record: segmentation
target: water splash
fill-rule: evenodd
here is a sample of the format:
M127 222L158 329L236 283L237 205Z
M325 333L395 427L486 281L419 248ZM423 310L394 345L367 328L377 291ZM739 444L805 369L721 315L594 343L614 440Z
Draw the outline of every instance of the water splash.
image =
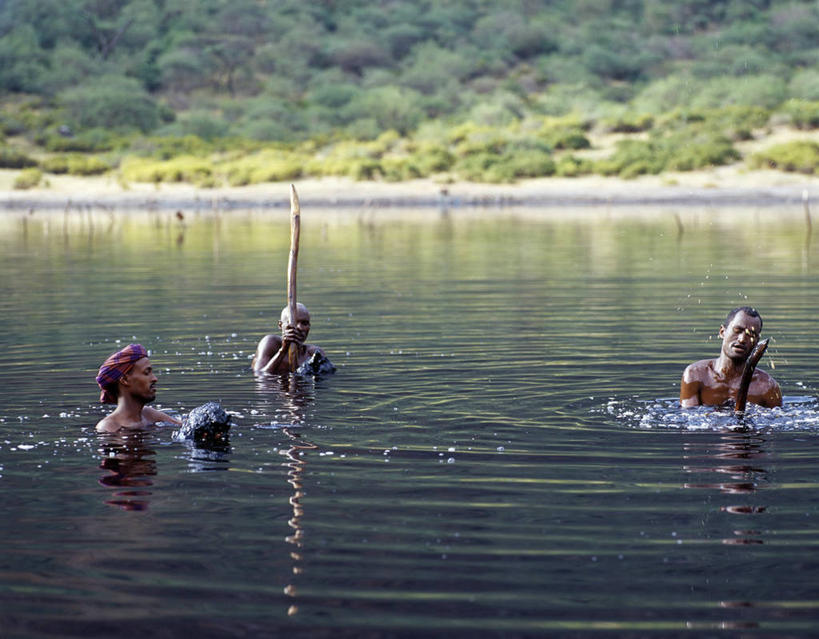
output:
M726 430L750 430L776 432L810 432L819 434L819 399L809 396L789 396L783 398L782 408L768 409L750 404L743 417L738 417L729 409L706 406L682 410L676 399L639 400L635 399L622 400L610 399L603 408L592 409L612 416L622 426L638 429L704 431L722 432Z

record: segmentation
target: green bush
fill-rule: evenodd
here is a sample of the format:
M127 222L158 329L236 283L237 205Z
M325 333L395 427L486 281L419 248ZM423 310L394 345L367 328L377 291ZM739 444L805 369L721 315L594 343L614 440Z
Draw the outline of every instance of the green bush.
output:
M43 177L43 173L39 169L33 168L29 168L21 171L21 172L16 178L13 184L14 189L22 190L34 188L39 185Z
M151 97L147 94L138 81L131 78L113 75L107 75L94 80L87 84L62 91L59 98L71 120L81 128L101 128L119 130L136 130L146 133L156 128L161 120L161 110Z
M689 171L715 166L725 165L740 159L741 155L732 145L730 141L722 136L703 139L694 139L687 143L680 139L673 142L671 147L668 151L668 157L663 168L666 170Z
M183 155L201 157L206 157L218 149L216 145L194 135L184 136L154 137L138 138L133 141L130 147L130 152L139 156L149 156L157 159L166 160Z
M501 158L500 165L506 167L512 179L545 177L554 175L556 168L555 163L550 154L541 150L529 149L521 149L508 152Z
M791 96L797 99L812 101L819 101L819 70L814 69L804 69L795 73L789 82L788 89Z
M120 168L122 178L129 182L167 183L184 182L195 184L213 176L213 167L209 160L188 156L181 156L167 161L157 161L145 158L129 158L125 160Z
M786 102L783 107L783 110L789 117L794 126L800 129L814 129L819 127L819 101L815 101L797 100L793 99Z
M94 156L71 155L68 160L68 173L72 175L87 176L104 174L111 169L110 165L98 157Z
M650 130L654 124L654 116L647 114L635 114L631 113L614 118L609 118L603 119L601 123L605 130L614 133L636 133Z
M555 175L561 177L575 177L592 173L594 169L594 165L591 161L570 155L565 155L557 160L555 167Z
M585 135L580 129L566 129L562 130L553 130L546 134L545 141L554 149L563 149L576 150L591 148L591 143Z
M472 154L459 159L454 168L455 172L464 179L477 182L506 183L522 178L544 177L553 175L555 171L555 163L549 154L543 150L525 149L510 149L502 154L484 152Z
M390 181L401 181L424 177L429 174L423 174L418 166L414 161L414 157L404 156L388 156L382 158L380 162L380 169L385 180Z
M288 181L302 176L304 160L296 155L280 152L264 152L237 159L223 164L220 169L226 176L228 183L233 186L271 182Z
M65 155L52 156L54 157L47 158L40 162L40 168L44 171L54 174L67 174L69 171L69 156Z
M451 168L456 158L447 149L440 145L434 144L426 144L421 146L413 153L412 160L413 164L417 167L420 174L426 176L447 171Z
M808 174L817 174L819 170L819 146L816 142L799 140L776 145L752 155L749 163L754 168L772 168L790 172L796 172Z
M75 136L68 137L61 135L52 129L48 131L46 138L42 143L47 150L54 152L76 152L85 153L110 151L117 147L118 138L112 133L103 129L96 128L81 132ZM123 144L121 137L118 143Z
M644 174L658 174L665 170L689 171L712 166L728 164L739 159L740 155L728 139L722 136L688 130L664 136L656 135L646 140L623 140L619 142L613 155L595 164L595 171L604 175L619 175L623 177L632 177Z
M16 169L20 169L37 166L37 161L19 151L9 146L2 146L0 149L0 168Z

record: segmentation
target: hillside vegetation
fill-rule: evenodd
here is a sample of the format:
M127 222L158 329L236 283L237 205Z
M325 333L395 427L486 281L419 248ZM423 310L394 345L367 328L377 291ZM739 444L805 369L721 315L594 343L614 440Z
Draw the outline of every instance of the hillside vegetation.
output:
M201 186L238 185L311 176L345 175L360 179L402 180L418 177L503 182L529 177L599 174L626 177L736 163L816 174L819 163L819 20L819 1L803 0L371 0L7 0L0 5L0 167L21 169L19 188L35 186L48 174L90 175L114 172L122 182L191 182ZM743 157L742 144L783 126L804 133L803 139L770 146Z

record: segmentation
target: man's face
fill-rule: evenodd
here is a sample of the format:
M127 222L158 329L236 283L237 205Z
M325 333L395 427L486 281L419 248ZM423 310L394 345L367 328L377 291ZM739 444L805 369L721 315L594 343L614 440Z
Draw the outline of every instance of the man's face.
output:
M156 396L156 392L155 385L158 380L154 372L149 358L145 357L137 361L132 369L126 376L128 384L128 390L132 395L146 403L153 401Z
M720 328L719 335L722 339L722 353L730 359L737 361L745 361L758 342L761 334L761 320L757 317L752 317L740 310L734 317L728 325Z
M306 308L298 305L296 313L297 323L295 327L304 335L305 340L310 330L310 315ZM285 327L289 322L289 315L285 309L282 314L279 324L280 329Z

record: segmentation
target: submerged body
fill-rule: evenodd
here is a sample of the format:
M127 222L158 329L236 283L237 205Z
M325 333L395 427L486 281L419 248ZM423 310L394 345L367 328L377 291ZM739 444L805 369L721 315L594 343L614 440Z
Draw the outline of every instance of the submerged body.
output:
M721 351L717 358L700 360L689 365L683 373L680 390L680 405L684 408L706 405L720 406L725 405L733 406L736 401L745 364L759 340L762 327L762 319L756 311L748 307L742 307L731 311L719 331L719 335L722 340ZM782 406L782 397L779 385L767 372L757 369L753 373L748 391L747 401L768 408Z
M275 374L281 374L290 372L288 353L289 345L296 344L297 360L296 364L297 372L308 374L317 374L335 371L334 367L321 348L315 345L304 343L310 330L310 313L303 304L297 304L295 327L290 321L288 308L283 309L278 324L282 332L282 336L270 334L263 337L259 343L251 364L252 369L256 372Z

